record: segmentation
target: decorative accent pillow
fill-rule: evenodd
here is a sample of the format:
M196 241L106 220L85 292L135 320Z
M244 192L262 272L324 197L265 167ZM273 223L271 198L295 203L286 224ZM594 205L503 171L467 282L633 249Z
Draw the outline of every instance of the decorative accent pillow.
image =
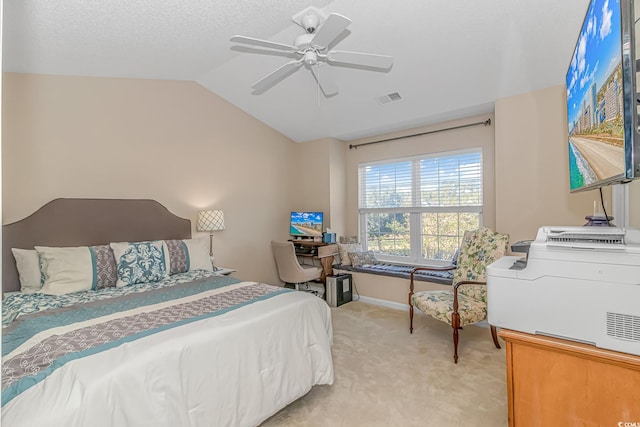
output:
M87 290L96 289L97 279L94 254L90 251L88 247L67 247L61 248L36 246L35 249L39 255L40 263L40 269L44 278L44 283L41 289L42 293L54 295L59 295Z
M377 264L378 262L373 251L366 251L364 252L349 252L348 255L351 261L351 264L355 267L365 265L370 265Z
M89 249L92 253L92 259L94 263L94 267L96 276L96 289L111 287L116 287L117 280L116 265L113 251L109 245L99 245L97 246L90 246Z
M169 274L172 275L189 271L189 256L187 246L183 240L165 240L168 249L169 267Z
M35 250L12 248L12 252L14 256L19 277L21 293L33 293L40 292L43 282L40 268L38 252Z
M342 266L348 266L352 264L349 256L349 252L361 252L362 248L360 244L356 243L338 243L338 249L341 262Z
M169 270L167 266L166 244L161 241L156 241L152 242L122 243L111 243L110 245L113 251L115 260L118 279L116 285L118 288L139 283L156 282L161 280L169 276Z
M202 270L213 271L212 259L209 255L209 240L206 236L201 238L178 240L165 240L168 249L169 267L170 275L195 270Z

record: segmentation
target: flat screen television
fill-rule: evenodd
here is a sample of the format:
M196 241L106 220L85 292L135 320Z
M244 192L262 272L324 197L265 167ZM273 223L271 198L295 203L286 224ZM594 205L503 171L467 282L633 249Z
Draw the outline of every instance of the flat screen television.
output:
M314 237L322 236L323 224L323 212L291 212L290 221L290 232L291 236Z
M601 187L610 184L627 182L640 176L640 138L638 134L638 107L637 103L633 0L591 0L566 74L570 190L574 192Z

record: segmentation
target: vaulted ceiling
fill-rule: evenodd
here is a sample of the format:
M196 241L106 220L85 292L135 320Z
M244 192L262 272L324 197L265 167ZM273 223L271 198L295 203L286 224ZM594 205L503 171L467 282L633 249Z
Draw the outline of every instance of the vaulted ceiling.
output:
M492 111L496 99L563 83L589 0L549 0L527 1L501 0L203 0L4 0L3 41L3 70L9 72L195 81L298 143L325 137L348 140ZM339 87L339 94L325 98L308 68L302 67L260 94L249 86L292 59L279 53L258 53L260 49L229 42L237 34L290 45L304 30L292 21L292 16L312 5L326 14L338 13L353 20L331 48L394 56L394 65L388 72L333 65L320 68L320 78L327 76ZM380 98L398 92L400 101L381 103Z

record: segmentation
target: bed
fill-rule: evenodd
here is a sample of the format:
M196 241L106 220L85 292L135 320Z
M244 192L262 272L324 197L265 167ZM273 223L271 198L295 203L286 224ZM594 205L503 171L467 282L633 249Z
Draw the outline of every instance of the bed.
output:
M3 270L2 423L11 426L219 426L255 426L307 392L315 385L333 383L333 366L331 356L332 328L330 310L324 301L312 295L262 283L239 280L198 267L197 239L191 239L191 221L176 217L154 200L56 199L23 220L3 227ZM157 249L168 261L159 279L137 283L126 275L120 246ZM73 253L88 254L94 265L91 288L57 294L62 276L54 268L60 260L55 255ZM43 285L40 291L22 291L12 247L30 251L37 246ZM94 248L108 243L116 259L118 286L100 286L100 253ZM168 249L170 242L179 242L191 268L186 269ZM43 293L46 286L57 291Z

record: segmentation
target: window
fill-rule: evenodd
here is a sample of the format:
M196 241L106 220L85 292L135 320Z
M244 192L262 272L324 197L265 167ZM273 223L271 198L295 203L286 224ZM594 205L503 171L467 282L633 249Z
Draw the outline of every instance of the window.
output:
M423 264L451 259L465 231L479 228L482 223L482 154L480 149L475 149L363 164L359 164L359 196L360 240L366 249L374 251L380 260Z

